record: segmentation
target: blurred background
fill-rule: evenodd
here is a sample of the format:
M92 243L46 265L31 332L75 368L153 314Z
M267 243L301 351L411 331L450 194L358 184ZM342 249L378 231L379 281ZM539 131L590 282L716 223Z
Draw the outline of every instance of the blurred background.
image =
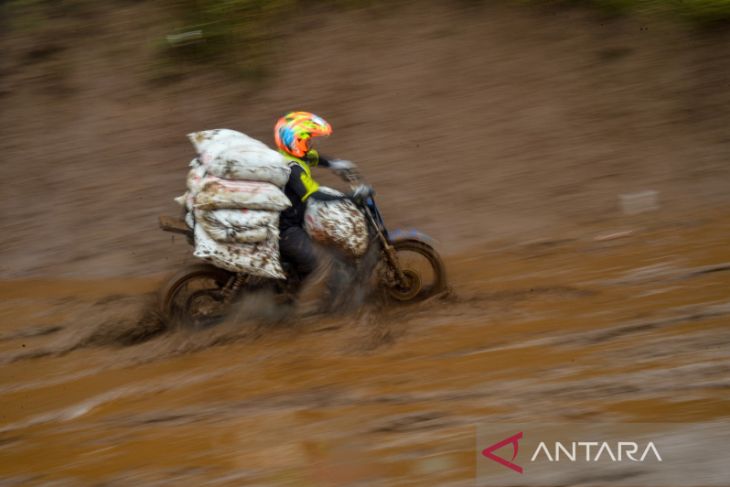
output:
M473 426L481 421L612 420L685 421L727 418L729 281L730 259L730 2L726 0L461 1L295 0L7 0L0 3L0 105L1 109L0 272L0 483L74 485L182 484L330 485L404 485L427 477L432 485L471 485L475 459ZM180 212L172 198L184 192L188 161L195 155L186 133L223 127L242 131L271 145L274 121L290 110L310 110L331 122L335 133L319 145L321 153L355 161L375 190L389 226L418 228L435 238L445 258L453 291L447 299L408 308L364 311L356 316L305 318L273 329L239 324L201 333L149 334L149 307L161 277L190 258L190 247L157 229L157 215ZM337 185L337 179L319 169L321 182Z
M729 102L727 24L702 24L700 20L727 19L730 9L723 0L686 2L653 15L620 10L622 3L597 2L601 10L562 2L535 2L517 7L507 2L341 2L251 1L77 2L12 1L3 3L2 99L4 126L0 146L5 158L2 220L3 275L112 275L159 271L168 264L169 243L156 232L156 214L174 208L171 198L183 192L186 164L194 155L186 133L229 126L272 144L272 126L279 116L294 109L314 111L333 123L335 133L320 150L359 163L381 195L391 223L421 227L450 246L461 247L521 231L543 236L556 233L556 226L603 221L618 214L617 195L650 189L661 191L662 204L672 210L728 202ZM645 8L665 2L636 2Z

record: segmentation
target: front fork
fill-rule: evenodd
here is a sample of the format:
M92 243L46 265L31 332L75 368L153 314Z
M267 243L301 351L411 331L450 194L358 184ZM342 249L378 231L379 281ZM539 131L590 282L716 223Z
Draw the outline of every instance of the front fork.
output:
M390 243L381 229L381 227L376 221L370 209L366 205L364 213L366 214L371 227L377 232L385 257L387 263L390 269L394 272L397 286L408 287L408 280L401 269L395 248ZM350 184L351 189L355 189L357 185L362 184L362 177L354 170L347 170L343 172L343 179Z
M389 269L393 271L395 280L397 285L404 288L408 286L408 282L406 277L401 269L395 248L387 239L383 231L381 231L370 211L365 211L371 227L375 229L388 265Z

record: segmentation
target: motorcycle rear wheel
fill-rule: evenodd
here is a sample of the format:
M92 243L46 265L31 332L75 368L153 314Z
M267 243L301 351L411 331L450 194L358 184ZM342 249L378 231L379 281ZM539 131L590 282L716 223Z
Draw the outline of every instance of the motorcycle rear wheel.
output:
M446 290L447 284L445 267L439 255L430 245L418 240L401 240L393 243L398 259L401 270L405 278L406 284L396 283L386 287L387 294L391 299L401 302L416 302L424 300ZM413 260L408 258L409 255L419 256L422 261L420 266Z
M216 323L221 320L227 311L224 297L223 290L231 278L235 277L233 273L204 263L198 263L184 268L172 275L160 289L159 298L160 311L166 325L171 328L184 328L201 329Z

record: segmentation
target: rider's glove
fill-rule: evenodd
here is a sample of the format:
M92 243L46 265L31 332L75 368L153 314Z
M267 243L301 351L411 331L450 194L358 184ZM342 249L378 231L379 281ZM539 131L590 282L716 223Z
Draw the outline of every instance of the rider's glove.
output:
M338 172L343 171L353 170L357 167L353 162L346 160L338 159L328 161L331 169Z
M372 187L364 184L359 184L354 190L351 197L354 202L359 204L363 202L368 198L373 195L373 191Z
M336 159L329 161L329 167L341 178L346 181L351 181L357 179L356 167L354 163L347 160Z

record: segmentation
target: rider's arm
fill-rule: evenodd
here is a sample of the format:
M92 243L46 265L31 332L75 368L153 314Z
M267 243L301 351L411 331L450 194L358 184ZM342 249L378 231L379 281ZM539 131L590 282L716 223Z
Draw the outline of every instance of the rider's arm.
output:
M310 197L318 200L325 201L344 199L343 196L327 194L316 190L312 191L312 185L313 181L300 166L292 165L289 179L287 183L287 189L293 193L298 200L304 202Z
M347 199L355 201L364 199L372 194L372 188L361 183L355 190L353 194L347 195L335 195L319 191L315 189L318 185L314 181L302 168L297 165L292 165L289 180L287 184L287 190L292 193L299 201L304 202L310 197L321 201L330 201Z
M318 153L316 150L310 150L305 157L310 166L323 167L331 169L339 173L347 170L351 171L355 169L355 164L350 161L328 157Z
M331 159L320 154L316 150L312 149L305 154L303 158L307 164L311 167L324 167L329 168Z
M331 159L321 154L319 154L318 158L318 162L317 166L327 168L331 167L330 161Z

